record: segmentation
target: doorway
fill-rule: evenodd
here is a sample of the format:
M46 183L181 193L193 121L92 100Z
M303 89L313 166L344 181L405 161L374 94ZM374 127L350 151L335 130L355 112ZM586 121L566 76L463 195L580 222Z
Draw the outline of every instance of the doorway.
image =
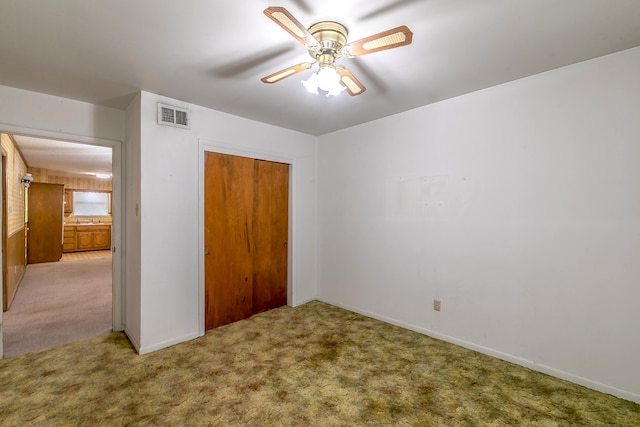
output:
M204 246L205 330L247 318L254 314L287 304L288 273L289 191L289 164L205 151L204 164Z
M82 156L88 156L88 150L100 147L108 151L109 164L112 171L112 183L108 190L111 195L109 208L112 208L110 226L110 241L106 248L98 248L107 250L96 251L91 255L96 255L102 251L101 258L110 258L101 262L108 261L109 266L100 266L101 278L107 273L109 290L108 301L108 309L107 330L122 330L122 294L121 290L122 284L121 274L122 268L120 256L115 256L116 247L120 244L121 192L121 143L117 141L105 140L93 138L85 138L81 141L74 141L75 136L54 135L52 140L52 135L40 136L36 130L34 136L28 136L6 133L18 138L40 139L52 142L52 148L46 148L49 157L56 160L64 158L70 153L66 150L76 151ZM80 188L82 180L67 173L65 180L65 188ZM62 259L66 261L56 264L68 264L64 256L71 255L78 260L81 253L69 254L64 253ZM60 183L60 174L56 173L52 176L59 176L51 182ZM47 169L46 165L33 165L36 169ZM104 219L100 218L101 223L95 226L99 228L104 228ZM9 326L4 322L3 329L5 334ZM5 230L2 237L3 242L8 238ZM68 144L60 150L58 143ZM7 208L3 212L6 221ZM65 211L65 221L69 219ZM37 171L30 170L37 176ZM95 260L96 256L87 257ZM44 264L33 264L33 266L39 266ZM25 162L31 169L32 165ZM4 351L9 350L5 345ZM94 270L89 269L91 275ZM93 219L88 217L87 222ZM38 179L43 180L42 175ZM2 257L4 263L6 257ZM2 177L6 175L5 170ZM81 319L77 324L82 323ZM69 185L70 181L74 185ZM4 342L4 337L0 337Z

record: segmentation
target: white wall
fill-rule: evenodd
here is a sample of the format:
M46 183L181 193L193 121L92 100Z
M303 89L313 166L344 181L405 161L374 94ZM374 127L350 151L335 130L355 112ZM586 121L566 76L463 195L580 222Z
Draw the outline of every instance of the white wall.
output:
M141 329L141 275L140 268L141 246L141 223L140 219L141 177L140 167L141 161L141 94L138 94L128 107L126 111L126 139L125 150L126 162L124 172L124 179L126 191L124 203L125 208L123 215L125 224L124 243L124 257L125 261L124 278L125 287L124 292L124 302L125 332L136 349L140 349Z
M52 137L63 135L74 141L83 142L93 142L97 139L123 141L125 133L125 116L123 111L60 97L3 86L0 86L0 124L5 131L17 133L24 131L30 135L41 136L52 135Z
M202 250L199 243L200 237L201 208L200 203L201 167L200 160L202 148L216 146L229 150L291 159L293 163L293 234L292 297L290 301L293 306L313 299L316 294L316 180L315 137L249 120L142 91L141 98L141 148L139 164L128 164L127 169L140 168L140 228L141 234L140 263L141 327L139 352L144 353L198 336L204 328L200 312L204 305L200 281ZM186 130L157 124L157 102L191 109L191 130Z
M318 290L323 300L491 354L625 398L640 402L640 311L637 306L640 299L640 47L631 50L541 74L320 137L318 143ZM442 300L442 312L432 309L435 298Z

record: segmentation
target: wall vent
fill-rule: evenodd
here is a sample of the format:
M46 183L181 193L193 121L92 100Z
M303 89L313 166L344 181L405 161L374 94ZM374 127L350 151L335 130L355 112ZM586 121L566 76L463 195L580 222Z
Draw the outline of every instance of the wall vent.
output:
M183 128L190 129L190 113L188 109L171 106L164 104L158 103L158 123L160 124Z

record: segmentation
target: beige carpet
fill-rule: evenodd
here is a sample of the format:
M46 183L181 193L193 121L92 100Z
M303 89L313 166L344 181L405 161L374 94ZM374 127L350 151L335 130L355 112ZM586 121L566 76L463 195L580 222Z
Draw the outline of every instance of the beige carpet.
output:
M3 341L5 358L37 350L51 347L103 334L112 329L112 285L111 258L103 258L64 262L56 262L28 265L24 277L9 311L3 313Z
M284 307L209 331L204 337L142 356L136 354L122 333L113 333L52 349L0 361L0 424L10 426L46 426L55 425L94 426L518 426L640 426L640 405L595 391L322 303L314 302L296 308Z

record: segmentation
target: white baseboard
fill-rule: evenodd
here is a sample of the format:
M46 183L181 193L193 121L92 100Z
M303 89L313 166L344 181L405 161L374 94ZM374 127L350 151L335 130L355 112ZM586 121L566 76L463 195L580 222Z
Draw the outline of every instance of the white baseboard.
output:
M470 342L459 339L424 328L353 307L348 306L323 298L315 298L319 301L375 319L426 335L444 341L500 359L543 373L584 386L591 389L625 399L633 402L640 403L640 395L595 381L548 366L539 364L535 362L489 348Z
M193 339L197 338L201 335L198 333L193 333L184 336L165 341L151 345L137 348L138 353L142 355L178 344L184 342L189 341Z
M128 329L126 325L125 325L123 330L128 339L131 343L136 351L137 352L139 353L140 346L139 342L135 339L135 337Z
M318 299L314 297L314 298L307 299L299 301L296 301L293 305L292 303L291 307L297 307L311 302L316 300Z

